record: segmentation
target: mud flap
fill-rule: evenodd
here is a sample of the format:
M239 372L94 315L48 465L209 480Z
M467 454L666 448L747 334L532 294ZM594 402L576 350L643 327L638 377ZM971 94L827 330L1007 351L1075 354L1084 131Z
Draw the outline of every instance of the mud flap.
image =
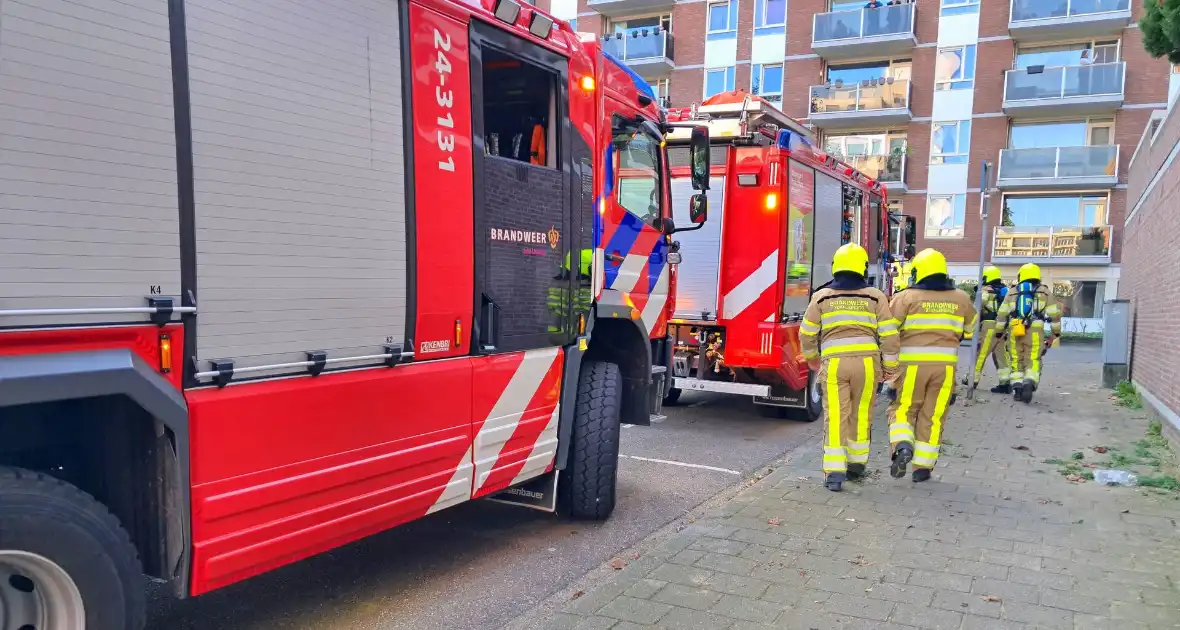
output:
M486 500L534 509L550 513L556 512L557 496L557 481L560 470L555 470L490 496Z

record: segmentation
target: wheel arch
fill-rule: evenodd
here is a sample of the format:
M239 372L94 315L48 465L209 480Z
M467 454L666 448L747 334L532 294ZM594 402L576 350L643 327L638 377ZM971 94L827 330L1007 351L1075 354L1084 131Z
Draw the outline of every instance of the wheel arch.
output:
M121 397L155 424L152 449L158 451L149 477L132 481L149 486L138 490L158 493L157 524L147 524L148 531L135 542L142 558L155 557L161 578L167 579L178 597L187 596L191 555L190 492L190 431L187 405L181 392L129 348L90 351L21 355L0 357L0 428L21 416L41 418L45 415L24 413L43 411L47 413L96 409L95 403ZM102 451L107 442L97 440L83 447L100 457L115 457Z

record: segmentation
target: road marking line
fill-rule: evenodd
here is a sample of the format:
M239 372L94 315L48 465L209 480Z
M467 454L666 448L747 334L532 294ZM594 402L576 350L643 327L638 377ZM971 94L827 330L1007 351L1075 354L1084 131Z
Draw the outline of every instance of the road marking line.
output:
M729 469L711 466L696 464L667 460L620 454L620 457L649 462L666 464L690 468L701 469L741 476L742 472Z

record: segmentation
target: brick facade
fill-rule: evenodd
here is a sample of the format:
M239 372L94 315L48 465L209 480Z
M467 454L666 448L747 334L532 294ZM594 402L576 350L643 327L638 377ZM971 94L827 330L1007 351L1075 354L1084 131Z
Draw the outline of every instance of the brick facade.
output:
M1174 281L1175 270L1180 268L1180 162L1167 163L1180 139L1180 112L1173 110L1162 123L1153 141L1145 141L1129 170L1128 177L1127 203L1134 214L1126 219L1122 239L1125 248L1119 296L1132 301L1133 327L1131 368L1133 380L1165 408L1155 410L1174 419L1180 412L1180 318L1175 318L1176 305L1180 304L1180 285ZM1125 147L1131 154L1139 138Z

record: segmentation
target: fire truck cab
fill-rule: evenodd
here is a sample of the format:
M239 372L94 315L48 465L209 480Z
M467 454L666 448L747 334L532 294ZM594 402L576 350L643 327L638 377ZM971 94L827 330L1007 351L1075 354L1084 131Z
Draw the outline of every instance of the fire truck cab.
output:
M664 340L670 307L672 211L660 108L651 87L603 52L599 42L519 0L156 0L48 0L5 4L0 27L0 140L5 148L0 213L0 627L40 630L138 630L144 623L143 573L168 583L178 597L196 596L463 502L486 497L586 519L606 519L615 507L620 423L649 424L664 397L663 366L652 367L651 348ZM692 148L704 165L708 138L698 129Z
M815 420L821 413L821 401L799 347L798 328L813 292L831 280L830 261L837 247L850 242L862 244L870 253L869 283L885 288L889 277L889 220L884 186L813 146L810 131L761 98L738 91L716 95L699 106L669 112L669 120L704 124L710 129L712 190L718 191L710 220L697 230L677 236L682 261L677 270L675 310L670 326L674 347L671 367L673 382L665 402L673 405L684 390L719 392L752 396L754 403L775 414ZM668 137L670 162L674 165L672 191L674 200L690 196L688 180L675 179L688 154L688 134L675 127ZM688 207L681 201L674 201L674 208Z

